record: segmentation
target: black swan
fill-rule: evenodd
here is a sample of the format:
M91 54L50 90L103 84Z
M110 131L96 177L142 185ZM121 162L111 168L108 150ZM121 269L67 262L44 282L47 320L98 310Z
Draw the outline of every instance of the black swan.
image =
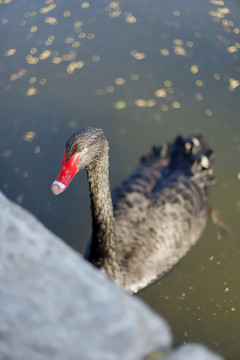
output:
M109 172L108 143L102 130L94 127L87 127L74 132L67 142L62 162L62 167L59 175L51 187L53 194L57 195L65 190L76 173L86 167L87 171L91 201L92 221L92 234L85 256L89 261L106 273L118 284L130 293L137 292L155 281L171 269L191 248L199 238L205 226L207 217L207 208L206 204L208 191L214 183L213 172L211 168L213 155L202 136L195 136L184 139L179 136L172 144L153 148L150 154L142 158L138 167L111 195L109 183Z

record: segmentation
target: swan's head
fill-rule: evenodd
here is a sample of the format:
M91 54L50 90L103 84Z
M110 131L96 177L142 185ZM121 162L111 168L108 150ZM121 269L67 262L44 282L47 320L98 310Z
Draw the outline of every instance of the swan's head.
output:
M80 129L73 133L67 141L62 161L62 166L59 175L53 183L51 189L54 195L57 195L63 192L68 186L73 178L79 170L81 170L97 159L102 153L104 148L106 145L106 139L102 130L97 128L90 127Z

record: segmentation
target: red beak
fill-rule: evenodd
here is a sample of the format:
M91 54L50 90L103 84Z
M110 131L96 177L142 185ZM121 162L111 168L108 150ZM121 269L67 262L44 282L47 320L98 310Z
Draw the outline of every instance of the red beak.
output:
M51 189L54 195L57 195L63 192L68 186L73 178L79 170L77 165L81 155L81 153L77 153L71 156L67 162L66 159L66 153L64 150L64 153L62 161L62 167L58 176L51 186Z

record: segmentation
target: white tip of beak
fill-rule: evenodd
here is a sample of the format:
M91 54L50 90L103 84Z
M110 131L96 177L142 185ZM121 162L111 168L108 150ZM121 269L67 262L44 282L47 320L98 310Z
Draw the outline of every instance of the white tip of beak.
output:
M61 193L65 190L66 187L67 186L62 183L58 181L54 181L52 185L51 186L51 190L54 195L57 195Z

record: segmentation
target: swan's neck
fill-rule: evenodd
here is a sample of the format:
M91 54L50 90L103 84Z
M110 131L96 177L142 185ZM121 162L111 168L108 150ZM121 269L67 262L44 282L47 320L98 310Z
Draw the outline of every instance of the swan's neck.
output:
M87 166L87 171L91 201L92 223L92 240L89 259L94 265L103 269L109 276L113 278L118 266L116 250L116 242L114 224L113 208L109 182L109 170L108 147L107 140L103 152L97 159Z

